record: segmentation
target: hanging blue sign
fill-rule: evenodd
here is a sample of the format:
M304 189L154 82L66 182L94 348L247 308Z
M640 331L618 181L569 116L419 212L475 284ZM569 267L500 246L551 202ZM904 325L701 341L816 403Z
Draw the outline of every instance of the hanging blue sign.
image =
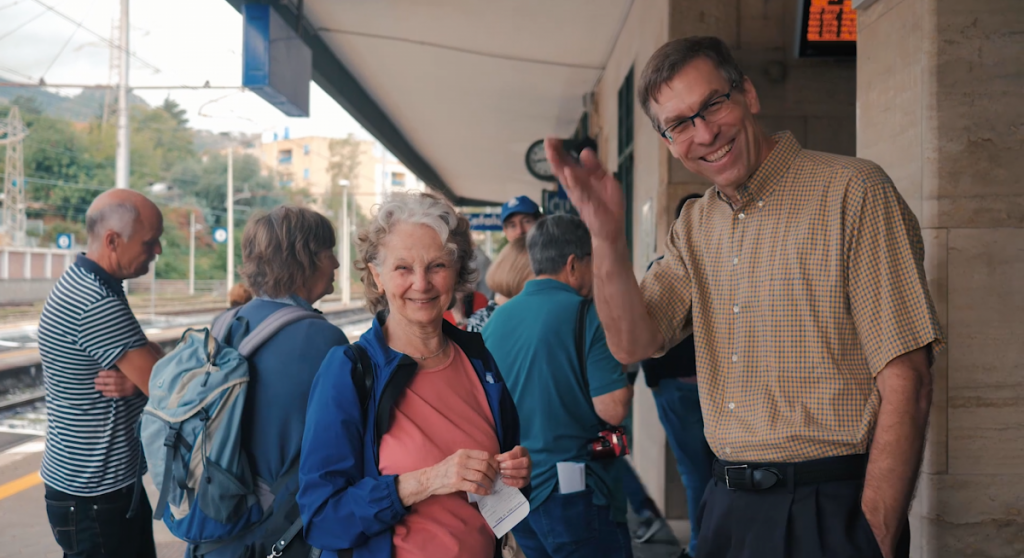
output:
M468 214L467 216L470 222L471 230L480 231L502 231L502 223L500 218L500 214L494 213L480 213L478 214Z
M220 244L226 243L228 238L228 233L226 228L222 227L217 227L213 229L212 234L214 242Z

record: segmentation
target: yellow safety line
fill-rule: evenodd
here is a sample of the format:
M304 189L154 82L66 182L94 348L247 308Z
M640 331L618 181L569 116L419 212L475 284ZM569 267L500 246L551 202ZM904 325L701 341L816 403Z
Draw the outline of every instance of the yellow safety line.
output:
M26 349L22 349L14 350L10 351L0 352L0 360L11 358L15 358L28 355L38 355L38 348L28 348Z
M38 485L43 482L38 472L34 472L30 474L0 486L0 501L6 498Z

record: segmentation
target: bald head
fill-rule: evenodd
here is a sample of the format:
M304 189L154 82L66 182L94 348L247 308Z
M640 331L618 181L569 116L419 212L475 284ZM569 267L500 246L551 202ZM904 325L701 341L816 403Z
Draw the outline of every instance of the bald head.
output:
M88 256L117 277L130 278L145 274L149 264L161 250L159 239L163 231L163 220L159 208L141 193L128 189L111 189L96 197L86 213L86 227L88 239Z
M97 196L89 207L86 216L86 228L90 250L100 247L107 232L112 231L120 235L126 242L131 236L137 220L144 219L143 214L148 213L151 219L153 213L159 214L158 208L145 196L135 191L127 189L111 189Z

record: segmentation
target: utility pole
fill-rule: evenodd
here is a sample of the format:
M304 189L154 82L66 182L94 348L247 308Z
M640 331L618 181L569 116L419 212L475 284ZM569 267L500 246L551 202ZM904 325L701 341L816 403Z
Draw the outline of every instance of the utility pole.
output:
M7 121L0 120L0 145L6 145L5 169L3 177L4 183L0 190L3 194L2 214L2 230L6 232L13 245L22 246L25 242L26 220L26 202L23 151L23 141L29 130L21 120L18 106L11 106Z
M195 291L195 236L196 230L195 217L195 213L193 210L190 214L190 222L189 229L190 233L189 256L189 295L194 297Z
M226 202L227 216L227 268L226 295L230 304L230 292L234 283L234 217L233 213L234 199L233 172L233 145L228 149L227 168L227 198Z
M118 90L118 122L115 183L117 188L129 188L130 165L129 108L128 94L129 54L129 0L121 0L120 41L120 80Z
M343 187L342 192L343 196L339 219L341 232L339 246L341 297L342 303L348 305L351 301L351 283L350 270L351 266L350 243L350 222L348 208L348 198L350 182L343 179L338 182Z

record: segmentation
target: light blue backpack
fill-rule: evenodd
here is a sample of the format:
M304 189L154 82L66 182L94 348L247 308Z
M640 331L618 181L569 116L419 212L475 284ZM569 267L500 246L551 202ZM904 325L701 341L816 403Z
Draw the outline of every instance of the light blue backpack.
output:
M188 329L175 349L156 363L151 374L149 400L140 420L139 431L149 472L160 492L153 519L162 519L173 535L194 545L217 546L217 541L226 541L261 523L266 512L256 494L248 457L241 447L242 418L250 376L247 360L261 346L287 325L306 319L323 319L322 315L294 306L288 306L275 312L244 338L227 340L238 309L221 314L210 329ZM300 523L285 527L292 538L301 527ZM281 476L286 482L297 471L290 471Z

